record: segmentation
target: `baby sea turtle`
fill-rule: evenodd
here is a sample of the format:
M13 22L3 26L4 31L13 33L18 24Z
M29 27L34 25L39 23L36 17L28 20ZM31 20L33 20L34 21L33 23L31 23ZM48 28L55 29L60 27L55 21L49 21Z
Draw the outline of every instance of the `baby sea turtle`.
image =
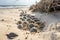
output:
M23 29L27 29L28 27L28 23L27 22L23 22Z
M24 11L23 11L19 14L23 15L24 13Z
M23 25L28 24L27 22L23 22Z
M40 25L41 23L42 22L39 21L35 22L36 24Z
M21 24L19 24L17 28L19 29L23 28L23 25Z
M22 15L25 16L26 16L26 14Z
M26 19L25 15L23 18L24 19Z
M22 24L22 21L18 21L17 25L20 24Z
M30 20L29 23L34 23L34 21L32 20Z
M20 20L25 21L25 19L24 18L20 18Z
M36 16L32 16L30 17L34 17Z
M30 32L37 32L37 29L34 27L33 26L30 30Z
M41 20L35 19L33 20L36 22Z
M27 19L27 21L30 21L32 19Z
M30 16L31 15L27 14L27 17L30 18Z
M6 34L6 35L8 39L13 39L18 36L18 35L12 32L8 34Z
M42 29L45 27L45 23L41 23L40 26L41 30Z
M34 27L34 24L30 24L29 26L30 28Z
M22 15L20 14L20 16L24 16Z

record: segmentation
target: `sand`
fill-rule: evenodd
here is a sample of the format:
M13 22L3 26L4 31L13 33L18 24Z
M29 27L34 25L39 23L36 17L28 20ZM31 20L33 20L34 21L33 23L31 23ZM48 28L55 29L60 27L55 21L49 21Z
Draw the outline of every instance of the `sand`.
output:
M39 33L31 33L29 31L21 30L17 28L17 24L16 24L20 19L19 19L20 18L19 16L21 12L21 9L26 10L28 14L30 14L30 15L35 15L35 16L38 16L38 18L40 18L43 19L41 21L43 20L43 21L46 21L46 24L49 24L52 23L52 20L53 22L56 22L56 20L58 21L58 19L60 20L59 18L58 19L55 18L56 18L50 15L43 15L43 14L39 14L39 13L37 14L36 13L35 14L33 13L33 14L31 14L32 12L29 11L28 10L26 10L26 8L18 8L16 9L16 8L13 8L13 9L9 8L8 9L7 8L2 8L0 9L0 40L10 40L7 38L6 34L8 34L12 32L16 34L19 36L13 39L13 40L55 40L55 37L56 37L56 40L60 40L58 38L60 38L60 36L58 36L58 35L60 35L60 33L59 32L56 32L54 31L54 32L51 32L51 31L46 31L47 30L47 27L44 29L45 32L39 32ZM53 36L52 34L57 35L57 36ZM49 18L49 21L48 21L48 18ZM50 19L52 19L50 20ZM57 19L55 20L55 19ZM55 32L55 34L54 33ZM54 37L54 39L53 38ZM54 18L54 19L53 19ZM50 25L49 25L50 26ZM46 30L45 29L46 29Z
M2 9L4 8L0 9L0 40L9 40L6 35L7 34L11 33L9 32L13 32L17 34L19 34L17 35L19 36L12 40L26 40L26 39L27 35L29 38L27 40L33 40L31 39L35 40L40 39L36 36L39 34L33 35L29 33L31 32L28 31L20 30L17 28L17 24L16 24L19 20L19 16L21 11L18 11L22 9L13 9L15 8L11 9ZM4 21L1 20L5 19L4 20ZM29 34L26 34L27 33Z

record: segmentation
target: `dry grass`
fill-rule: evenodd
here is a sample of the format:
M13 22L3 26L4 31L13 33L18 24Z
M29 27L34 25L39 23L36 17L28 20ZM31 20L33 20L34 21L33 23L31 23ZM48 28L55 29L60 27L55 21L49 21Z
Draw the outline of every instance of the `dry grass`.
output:
M34 11L32 12L36 11L45 12L49 12L60 11L60 0L41 0L41 1L36 4L37 5L32 5L30 8L30 10Z

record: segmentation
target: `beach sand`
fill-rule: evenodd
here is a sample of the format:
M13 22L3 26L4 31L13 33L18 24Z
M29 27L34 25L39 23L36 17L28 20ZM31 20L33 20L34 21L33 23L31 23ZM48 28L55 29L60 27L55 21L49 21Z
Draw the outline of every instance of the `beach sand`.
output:
M0 10L0 40L9 40L6 35L6 34L10 34L8 33L13 32L17 34L19 36L12 40L26 40L26 38L28 35L28 39L27 40L37 40L38 39L39 40L41 38L38 38L39 34L33 35L29 33L31 32L27 31L20 30L17 28L17 24L16 24L19 20L19 16L21 11L20 10L22 9L16 9L12 8L14 9L7 8L9 9L5 8L6 9L2 8ZM27 33L29 34L26 34ZM37 37L37 35L38 35L38 36Z
M16 24L20 20L19 18L21 17L19 16L21 11L20 7L18 10L17 8L13 8L12 10L11 8L2 8L0 9L0 40L11 40L7 38L6 34L8 34L12 32L16 34L19 35L15 38L13 40L54 40L53 37L54 36L54 38L56 37L54 35L52 35L54 32L50 32L49 30L48 32L30 33L29 31L21 30L17 28L17 24ZM55 33L56 35L60 35L59 31L58 33ZM60 36L57 36L57 38L60 37ZM27 13L31 13L31 12L27 12ZM26 10L26 8L24 10ZM48 15L47 17L49 17ZM57 40L59 40L58 38ZM22 9L23 9L23 8ZM42 17L43 18L43 17ZM47 21L47 20L46 20Z

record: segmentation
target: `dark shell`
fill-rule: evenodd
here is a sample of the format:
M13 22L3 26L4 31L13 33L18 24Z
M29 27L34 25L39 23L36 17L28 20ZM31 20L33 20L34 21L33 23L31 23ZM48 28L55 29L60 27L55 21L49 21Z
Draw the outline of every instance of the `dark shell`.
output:
M25 21L25 19L24 18L20 18L20 20Z
M29 23L34 23L34 21L32 20L30 20Z
M8 39L13 39L18 36L17 34L10 32L12 33L6 34L6 35Z
M37 32L37 29L34 27L33 26L30 30L30 32Z
M30 28L34 27L34 24L30 24L29 26Z
M19 29L23 28L23 25L19 24L17 28Z
M26 19L25 15L23 18L24 19Z
M20 24L22 24L22 21L18 21L17 25Z

